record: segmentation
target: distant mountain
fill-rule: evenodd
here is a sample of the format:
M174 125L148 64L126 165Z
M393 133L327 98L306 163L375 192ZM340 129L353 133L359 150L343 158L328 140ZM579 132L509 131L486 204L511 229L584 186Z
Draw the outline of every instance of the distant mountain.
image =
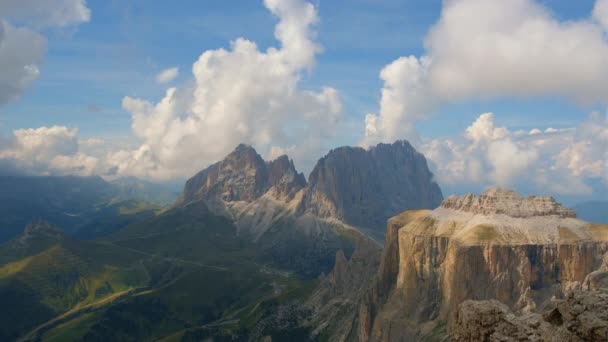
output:
M17 235L26 224L37 218L42 218L69 231L73 230L87 220L85 213L89 212L99 205L111 199L113 195L113 188L100 177L86 177L68 176L56 177L0 176L0 241L5 241Z
M135 193L125 191L126 188L111 184L99 177L57 176L0 176L0 242L13 238L20 232L25 225L35 219L43 219L62 228L66 233L82 232L85 227L91 227L96 233L88 236L103 235L104 230L112 231L120 228L144 216L152 214L159 207L150 205L144 202L129 199L130 195Z
M597 223L601 223L608 224L608 201L590 201L577 204L573 207L578 217L587 221Z
M142 180L136 177L131 176L127 177L123 177L110 181L110 183L116 192L115 199L124 199L135 200L162 206L173 204L178 198L180 194L180 187L172 183L155 183L148 181Z

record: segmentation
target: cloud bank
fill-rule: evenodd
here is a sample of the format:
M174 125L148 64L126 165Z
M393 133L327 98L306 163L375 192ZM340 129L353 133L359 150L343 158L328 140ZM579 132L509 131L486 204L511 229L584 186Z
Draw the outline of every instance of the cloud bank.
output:
M526 187L526 191L533 190L563 195L575 195L584 196L593 194L593 188L586 180L596 179L608 185L608 115L593 113L577 127L570 129L557 130L551 128L535 129L530 132L513 132L504 127L497 126L493 113L483 113L466 130L462 136L450 139L436 139L426 143L421 147L422 151L428 158L440 183L451 187L462 186L473 188L495 185L511 187Z
M433 113L441 104L473 99L486 99L543 96L559 96L583 103L608 102L608 0L597 1L592 14L586 19L575 21L561 21L554 17L549 10L532 0L448 0L444 2L440 19L430 30L425 39L426 54L421 57L412 56L399 58L384 68L379 75L383 82L379 113L366 115L364 146L381 141L388 142L400 138L407 138L415 142L419 140L415 130L415 123Z
M60 126L51 126L32 129L20 129L13 131L13 135L8 138L0 139L0 173L12 173L16 172L37 175L61 175L65 174L90 175L97 171L100 163L98 158L83 153L80 147L87 147L92 141L79 142L77 136L78 130Z

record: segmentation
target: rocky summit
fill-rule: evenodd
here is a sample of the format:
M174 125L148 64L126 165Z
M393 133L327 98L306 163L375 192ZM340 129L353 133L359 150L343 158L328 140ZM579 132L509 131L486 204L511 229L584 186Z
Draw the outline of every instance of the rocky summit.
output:
M604 274L595 274L604 262L603 257L608 252L608 226L593 224L575 218L575 214L549 197L523 197L509 190L492 189L479 196L469 195L448 198L438 209L430 210L408 211L389 220L386 243L376 285L365 298L360 309L360 336L364 340L391 340L431 338L448 334L453 322L453 314L465 300L497 300L510 310L521 314L537 312L543 309L551 298L563 298L570 292L581 288L585 283L595 284L604 282Z
M451 196L441 203L441 207L451 209L478 214L488 215L497 214L502 214L513 217L519 217L524 218L538 216L558 216L564 218L570 217L575 219L576 215L572 209L566 208L556 202L554 198L549 196L531 196L526 198L508 189L494 188L489 190L478 196L472 194L468 194L460 197L456 196Z
M251 202L272 190L277 198L293 198L294 194L306 185L305 177L296 171L293 161L289 160L287 156L282 156L270 162L265 162L259 154L250 146L241 144L223 160L210 166L197 174L186 182L183 195L180 201L186 203L199 199L210 201L222 201L229 202L242 201Z

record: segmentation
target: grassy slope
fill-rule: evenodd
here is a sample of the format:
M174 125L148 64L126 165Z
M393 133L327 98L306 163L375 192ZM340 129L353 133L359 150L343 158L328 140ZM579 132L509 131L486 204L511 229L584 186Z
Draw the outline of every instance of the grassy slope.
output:
M132 225L107 238L106 243L111 244L161 259L166 263L174 265L174 271L165 273L164 279L156 279L151 289L87 315L57 326L43 335L49 340L63 336L77 336L88 341L117 340L138 340L165 337L169 340L194 339L204 335L235 337L250 333L259 321L266 319L281 304L298 296L303 297L302 289L312 282L303 282L285 272L274 270L268 266L262 267L256 263L258 251L256 246L242 240L236 236L236 228L225 218L210 214L203 205L195 203L186 207L170 210L155 218Z
M294 322L284 325L273 321L283 306L306 297L314 281L303 281L294 276L257 263L261 259L259 247L237 237L234 225L225 218L210 214L202 204L194 203L186 207L172 209L156 216L128 226L97 242L75 242L69 247L70 256L63 256L51 273L64 274L66 279L79 278L70 291L58 292L55 297L43 287L37 286L34 292L42 294L39 303L52 310L34 321L38 324L71 307L70 315L48 324L30 336L41 336L45 340L77 340L96 341L119 340L142 340L165 337L169 340L196 340L205 336L232 338L256 334L267 334L279 338L287 334L308 335L294 323L307 314L298 307L280 312L279 317L287 317ZM116 300L98 303L121 290L137 288ZM22 271L22 263L30 264L29 258L9 265L15 275ZM57 253L52 247L44 252L41 260L49 260L48 253ZM40 275L45 273L39 270L31 273ZM90 269L85 275L83 268ZM71 255L79 256L73 261Z
M0 329L0 340L10 340L39 324L75 307L91 303L117 292L145 284L148 280L148 274L142 264L137 262L140 256L133 252L112 246L74 240L66 238L52 244L42 251L0 266L0 303L14 303L11 310L0 310L0 319L3 323Z

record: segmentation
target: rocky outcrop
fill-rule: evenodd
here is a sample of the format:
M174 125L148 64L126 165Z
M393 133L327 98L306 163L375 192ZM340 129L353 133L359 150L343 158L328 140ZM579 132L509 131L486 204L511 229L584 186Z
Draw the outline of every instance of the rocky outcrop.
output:
M512 217L524 218L538 216L558 216L562 218L576 218L575 212L571 209L564 207L549 196L531 196L526 198L510 190L497 188L499 189L491 189L479 196L472 194L468 194L460 197L454 196L450 196L440 205L445 208L477 214L487 215L502 214Z
M388 228L386 246L376 288L371 289L367 301L362 302L361 311L374 323L366 327L362 326L360 335L367 334L371 340L398 340L404 336L416 339L438 333L461 303L467 300L486 300L495 299L503 303L511 310L524 313L537 311L552 297L560 298L570 290L581 287L588 274L602 265L602 257L608 249L608 226L595 225L576 219L572 213L548 197L533 197L525 199L509 190L492 189L479 196L466 195L460 198L448 198L440 208L430 211L412 211L394 218ZM601 282L602 276L588 279L589 285ZM402 330L397 332L396 325Z
M553 301L543 313L528 313L520 316L513 314L509 307L495 300L476 301L468 300L459 305L451 331L451 340L455 342L484 341L494 342L505 341L608 341L608 289L604 288L593 291L575 291L569 294L566 299Z
M417 152L407 141L398 141L393 144L380 144L367 150L359 147L343 147L332 150L318 161L309 178L309 183L300 207L300 212L309 212L320 217L333 217L355 226L382 233L387 219L407 209L432 209L439 205L443 197L438 185L434 181L424 156Z

